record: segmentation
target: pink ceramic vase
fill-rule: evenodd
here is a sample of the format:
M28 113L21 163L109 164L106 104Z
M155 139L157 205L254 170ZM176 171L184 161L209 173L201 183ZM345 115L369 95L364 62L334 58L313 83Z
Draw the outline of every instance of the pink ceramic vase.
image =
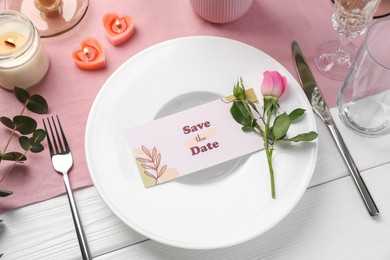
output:
M244 15L249 9L253 2L253 0L190 0L190 1L195 12L201 17L208 21L215 23L226 23L234 21L238 19Z

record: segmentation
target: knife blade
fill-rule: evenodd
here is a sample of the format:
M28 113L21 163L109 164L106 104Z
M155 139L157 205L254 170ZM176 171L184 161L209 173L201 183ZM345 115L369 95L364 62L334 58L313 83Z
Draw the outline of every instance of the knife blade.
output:
M346 164L348 169L371 216L379 215L379 211L353 159L339 131L338 130L327 105L323 97L303 54L297 42L293 40L292 45L292 52L295 66L304 91L308 99L312 106L313 111L320 117L327 127L331 134Z

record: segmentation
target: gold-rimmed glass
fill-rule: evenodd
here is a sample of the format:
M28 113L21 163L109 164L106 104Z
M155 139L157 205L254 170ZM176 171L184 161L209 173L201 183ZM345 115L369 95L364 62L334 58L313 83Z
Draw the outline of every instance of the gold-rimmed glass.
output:
M22 13L30 19L37 29L42 37L50 37L58 35L68 31L78 24L84 16L88 8L89 2L88 0L5 0L5 10L14 10Z

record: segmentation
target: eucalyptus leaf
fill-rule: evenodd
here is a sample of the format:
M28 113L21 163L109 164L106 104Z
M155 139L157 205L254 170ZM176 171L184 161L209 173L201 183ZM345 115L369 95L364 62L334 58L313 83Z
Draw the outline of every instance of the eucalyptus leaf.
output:
M30 150L30 151L34 153L38 153L44 150L44 148L42 144L40 143L42 137L40 133L37 140L36 138L35 140L34 136L30 138L29 138L26 136L21 136L19 139L19 143L22 148L26 151ZM40 130L39 132L41 132Z
M25 136L21 136L20 138L19 136L19 143L22 148L26 151L28 151L31 147L33 143L30 139L31 138L29 138Z
M25 104L28 100L30 96L30 94L24 89L17 87L14 88L14 93L16 97L21 103Z
M16 131L24 135L33 133L36 129L37 125L37 122L32 118L27 116L19 115L20 116L16 116L13 118L13 122L16 126Z
M250 116L244 106L241 102L234 102L231 108L230 107L230 112L234 119L240 124L244 126L248 126L250 127L252 123L252 120Z
M32 136L34 143L38 143L42 142L45 138L46 137L46 133L45 130L41 129L37 129L33 132L33 136Z
M28 104L27 102L26 108L32 112L39 114L45 114L48 110L48 105L46 101L42 96L35 94L36 95L32 95L28 100Z
M44 148L42 144L40 143L32 143L30 151L33 153L38 153L44 150Z
M316 132L312 131L311 132L299 134L297 136L287 139L284 140L289 141L296 142L307 141L311 141L317 138L318 136L318 134Z
M1 189L0 190L0 197L5 197L13 194L13 192L9 190Z
M0 122L7 127L11 129L14 129L15 127L15 125L12 120L7 117L4 116L0 118Z
M291 121L293 121L299 118L304 115L305 111L305 109L299 108L298 108L294 110L287 116L289 116Z
M272 132L274 137L274 140L279 140L283 138L286 134L290 126L291 121L289 117L286 113L283 113L275 118L274 124L272 128Z
M1 160L14 161L25 161L27 160L26 156L19 152L9 152L1 155Z

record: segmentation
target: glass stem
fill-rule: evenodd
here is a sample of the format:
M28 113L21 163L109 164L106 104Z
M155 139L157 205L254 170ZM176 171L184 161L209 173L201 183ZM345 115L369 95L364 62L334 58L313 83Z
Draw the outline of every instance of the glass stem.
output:
M334 60L339 64L343 64L350 63L350 54L348 50L348 46L350 42L350 37L343 34L340 34L339 46L335 54L335 58Z

